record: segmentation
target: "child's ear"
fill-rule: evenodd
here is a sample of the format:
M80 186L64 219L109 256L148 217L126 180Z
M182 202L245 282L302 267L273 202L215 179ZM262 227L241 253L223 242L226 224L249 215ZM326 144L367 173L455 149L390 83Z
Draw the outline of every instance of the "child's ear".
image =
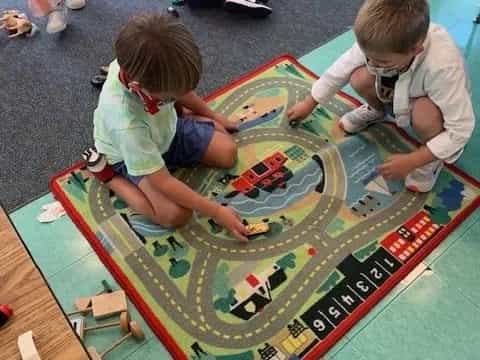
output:
M129 89L130 89L134 91L138 91L140 90L140 86L139 82L135 81L130 81L127 85Z

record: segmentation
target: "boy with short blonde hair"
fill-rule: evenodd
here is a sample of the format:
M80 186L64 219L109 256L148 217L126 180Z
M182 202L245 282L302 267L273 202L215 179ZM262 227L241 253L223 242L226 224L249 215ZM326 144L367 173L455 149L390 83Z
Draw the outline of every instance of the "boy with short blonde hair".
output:
M349 82L359 95L365 100L366 104L343 116L338 124L346 133L355 133L376 122L383 121L386 115L392 115L399 126L404 127L411 126L424 145L409 154L396 154L387 159L378 169L386 179L404 179L408 190L426 193L433 188L444 162L453 163L460 157L473 132L475 119L469 89L469 84L462 55L445 29L435 24L430 24L429 7L426 0L366 0L358 13L354 26L357 43L333 64L314 85L310 96L290 109L288 115L291 120L300 120L308 116L319 103L326 103L335 93Z
M169 15L143 15L132 18L122 29L115 43L117 59L110 64L108 76L100 95L98 106L94 114L94 136L96 150L89 150L84 154L88 168L135 211L164 226L176 227L181 226L189 220L193 211L197 211L224 227L240 240L245 240L246 229L235 212L198 194L170 174L169 168L194 166L200 164L216 167L229 168L235 164L237 153L236 145L227 130L237 129L225 117L211 110L195 92L202 70L201 56L192 36L185 26ZM177 116L175 104L187 109L193 114L185 117Z

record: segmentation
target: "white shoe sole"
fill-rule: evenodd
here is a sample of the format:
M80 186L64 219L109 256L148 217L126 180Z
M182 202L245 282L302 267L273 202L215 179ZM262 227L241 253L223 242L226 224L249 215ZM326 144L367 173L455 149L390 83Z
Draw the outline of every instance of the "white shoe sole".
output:
M62 8L54 10L49 14L46 28L46 32L50 34L52 34L60 32L65 30L67 26L67 22L66 9Z
M64 26L54 27L47 27L46 31L48 32L46 33L52 34L64 31L66 28L66 24L62 25Z
M64 31L66 29L67 25L68 24L65 23L61 24L57 24L57 26L56 27L50 26L49 28L48 24L46 30L47 33L52 34Z
M250 2L246 0L235 0L231 1L227 0L224 4L225 9L229 11L236 12L245 12L254 17L263 17L267 16L272 13L272 9L265 5Z
M65 3L65 4L69 9L74 10L78 10L84 8L86 6L86 2L84 2L74 5L70 4L67 0Z

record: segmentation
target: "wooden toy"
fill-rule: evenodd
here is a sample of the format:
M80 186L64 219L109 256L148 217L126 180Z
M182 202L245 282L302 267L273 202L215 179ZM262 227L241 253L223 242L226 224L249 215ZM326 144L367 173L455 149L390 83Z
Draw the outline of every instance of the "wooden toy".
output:
M84 311L90 308L91 306L91 297L89 298L77 298L75 301L75 308L79 311Z
M122 289L111 293L108 293L96 296L92 298L92 311L94 319L99 319L118 314L127 311L127 301L125 293Z
M76 310L66 314L70 316L78 314L87 314L91 312L93 316L97 319L115 315L125 311L127 311L127 302L125 294L123 290L113 291L106 281L102 281L104 288L104 290L100 292L95 296L91 297L77 298L75 301L75 306Z
M98 324L94 326L84 327L82 331L82 335L81 338L82 340L86 332L96 330L114 327L120 327L122 333L128 333L130 329L129 325L131 321L131 318L128 312L121 312L119 321L102 324Z
M4 10L0 19L3 23L0 27L0 29L6 29L4 28L15 26L16 22L16 19L22 15L18 10Z
M84 315L90 312L92 312L92 308L90 305L89 307L83 308L79 310L74 311L67 313L67 316L70 316L80 314Z
M6 324L13 314L13 309L8 305L4 304L0 304L0 328L4 325Z
M89 355L92 360L100 360L102 359L98 353L95 347L91 346L92 347L88 347L87 350Z
M35 345L33 337L33 331L28 331L18 337L17 344L20 351L21 359L24 360L41 360Z
M5 10L0 19L2 21L2 25L0 25L0 29L4 29L10 33L9 37L12 38L17 37L24 34L31 34L33 30L33 25L30 21L25 14L21 13L17 10Z
M89 347L87 350L92 360L102 360L108 353L112 351L122 343L126 340L131 337L139 341L144 340L145 336L142 330L139 325L136 321L130 321L128 328L129 328L129 332L125 335L116 341L108 348L99 354L95 347Z
M247 236L251 236L261 234L263 234L269 231L270 229L268 223L258 223L256 224L252 224L246 225L247 232Z

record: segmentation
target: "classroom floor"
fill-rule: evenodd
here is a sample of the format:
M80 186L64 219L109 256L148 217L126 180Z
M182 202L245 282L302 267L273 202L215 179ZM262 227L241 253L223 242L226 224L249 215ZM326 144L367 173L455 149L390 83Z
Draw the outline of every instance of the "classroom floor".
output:
M478 280L480 276L480 210L477 210L422 263L410 276L401 283L339 342L324 358L331 359L369 359L476 359L480 350L480 288ZM70 310L75 297L96 293L101 287L100 281L106 278L111 284L115 283L86 241L67 217L48 225L37 223L36 216L41 212L41 206L52 201L52 196L48 194L11 214L14 223L65 310ZM475 0L431 0L433 21L446 26L464 52L471 74L476 113L480 115L480 25L475 27L472 22L479 9ZM146 341L136 345L133 340L116 350L115 359L170 359L169 355L142 320L141 324L146 331ZM353 43L353 34L348 32L302 58L303 63L319 74ZM458 165L478 179L480 178L480 168L474 164L480 150L480 132L478 126L474 138ZM105 331L94 335L87 336L86 343L104 349L119 335L114 331ZM142 319L131 305L133 319Z

